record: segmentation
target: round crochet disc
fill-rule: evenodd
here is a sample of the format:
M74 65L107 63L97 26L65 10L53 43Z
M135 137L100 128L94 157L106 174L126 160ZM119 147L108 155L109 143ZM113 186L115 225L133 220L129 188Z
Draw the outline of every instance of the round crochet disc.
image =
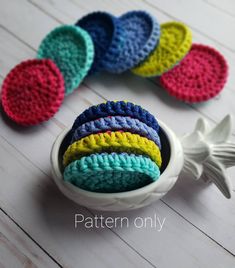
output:
M114 153L104 153L102 154L94 154L73 162L65 168L64 175L64 180L73 184L78 187L89 191L110 193L128 191L137 189L157 180L161 174L157 165L147 157L141 155L137 156L133 154L121 153L120 154Z
M58 110L64 98L64 80L62 75L56 65L50 60L40 60L35 59L22 62L10 71L3 82L2 91L2 106L7 115L14 121L19 124L27 126L31 125L35 125L47 120L53 116Z
M78 140L79 140L84 137L88 136L92 134L101 133L109 131L120 131L129 132L134 134L138 134L143 137L145 137L151 140L157 144L160 149L161 149L161 144L159 136L157 132L152 128L148 126L144 123L136 119L130 117L120 116L109 116L85 123L77 128L73 133L70 145L71 144Z
M122 48L119 53L118 57L114 56L112 58L109 62L106 62L105 69L110 72L115 73L120 73L132 68L137 65L147 57L151 51L155 48L159 41L160 35L160 26L156 20L151 15L146 12L142 11L131 11L121 16L119 19L124 32L124 38Z
M76 25L81 27L89 33L93 41L95 50L95 55L91 70L90 69L89 74L95 73L103 70L106 62L111 62L113 57L118 57L119 50L122 45L122 40L123 32L119 20L112 15L106 12L94 12L87 15L78 21Z
M192 35L191 31L187 26L182 23L178 22L169 22L161 25L161 35L159 45L155 49L148 57L147 59L142 62L136 67L131 70L134 74L145 77L159 76L166 72L172 68L183 59L190 49L192 42Z
M191 49L187 56L183 59L181 63L173 69L161 77L161 85L172 95L181 100L188 102L198 102L205 101L215 96L222 90L227 78L228 72L228 67L226 61L222 55L217 51L213 48L203 45L197 44L193 44Z
M45 58L52 59L56 64L58 66L64 77L66 94L72 93L79 85L89 70L92 64L94 55L94 49L92 40L88 33L82 29L78 27L65 25L66 26L61 26L55 29L47 35L40 45L38 52L38 58Z
M63 156L63 163L64 167L65 167L72 162L79 159L83 157L94 153L111 152L122 152L131 153L148 156L160 167L162 163L161 153L159 147L152 141L148 139L137 134L132 134L129 132L121 132L117 131L115 132L109 132L96 134L92 134L77 141L70 145L65 152Z
M77 117L72 127L72 131L73 131L83 124L87 122L95 120L103 117L112 116L127 116L138 119L139 120L144 123L158 132L159 130L159 126L157 121L155 117L146 110L141 107L141 106L133 104L133 103L125 101L107 101L106 103L102 103L98 105L91 106L91 107L87 109Z

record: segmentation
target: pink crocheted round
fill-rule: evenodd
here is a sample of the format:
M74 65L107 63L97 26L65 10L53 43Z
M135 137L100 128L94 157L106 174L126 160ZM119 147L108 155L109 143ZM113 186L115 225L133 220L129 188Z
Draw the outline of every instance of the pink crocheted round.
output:
M162 75L160 79L161 85L172 95L181 100L188 102L198 102L205 101L213 97L219 93L223 88L227 78L228 74L228 66L225 59L218 51L213 48L204 45L198 44L193 44L190 51L182 61L174 68L168 72Z
M42 60L36 59L34 60L28 60L21 63L11 70L3 82L2 91L2 105L5 112L9 117L11 119L17 123L26 126L35 125L51 118L58 110L64 98L64 80L58 68L51 60L45 59Z

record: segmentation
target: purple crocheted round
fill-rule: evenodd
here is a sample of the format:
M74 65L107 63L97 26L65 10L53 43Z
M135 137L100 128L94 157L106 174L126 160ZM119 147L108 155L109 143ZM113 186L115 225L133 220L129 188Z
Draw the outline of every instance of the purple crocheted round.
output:
M85 16L78 21L75 25L82 28L87 31L90 35L93 41L95 50L95 58L91 69L89 74L95 73L103 70L106 62L111 62L113 57L117 57L120 52L120 49L123 43L123 31L121 28L121 23L117 18L110 14L106 12L94 12Z
M105 64L105 70L114 73L121 73L127 70L132 68L137 65L147 57L154 49L157 45L159 41L160 35L160 26L156 19L148 13L144 11L132 11L126 13L119 18L122 27L125 35L124 43L122 44L122 48L119 53L118 57L113 55L112 60L111 60Z
M146 124L137 119L126 116L110 116L102 118L101 118L91 121L85 123L80 126L74 130L70 144L74 143L75 141L79 140L84 137L88 136L92 134L101 133L109 131L122 131L129 132L134 134L138 134L151 140L157 144L160 150L161 148L161 143L157 131L150 127Z

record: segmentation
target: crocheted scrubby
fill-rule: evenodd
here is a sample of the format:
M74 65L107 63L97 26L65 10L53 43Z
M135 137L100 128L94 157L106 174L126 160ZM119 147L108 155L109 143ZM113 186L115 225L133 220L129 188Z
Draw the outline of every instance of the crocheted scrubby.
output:
M159 130L159 126L157 121L154 116L140 106L134 104L130 102L122 101L108 101L105 103L100 103L102 104L92 106L79 115L75 121L73 125L72 130L73 131L83 124L87 122L95 120L103 117L112 116L128 116L139 120L144 123L158 132Z
M132 134L128 132L111 132L108 133L93 134L79 140L70 145L65 152L63 158L63 165L66 166L72 162L79 159L84 156L95 153L108 152L124 152L129 153L142 154L148 156L160 167L162 162L160 149L154 142L138 135L139 134Z
M91 191L98 192L103 192L107 193L129 191L142 187L158 179L161 174L157 165L147 157L123 153L119 154L115 153L108 154L107 152L102 154L94 154L80 159L73 162L66 167L64 173L64 180L71 183L80 188Z
M142 62L136 67L132 69L132 73L145 77L159 76L166 72L172 68L187 54L190 49L192 42L192 35L191 31L187 26L182 23L178 22L169 22L161 25L161 36L159 44L155 49L148 57L147 59Z
M106 12L93 12L80 19L76 24L87 31L90 35L93 41L95 50L95 56L93 64L91 69L89 73L90 74L97 72L102 71L107 62L112 62L112 58L117 57L122 46L123 40L123 31L120 24L119 20L112 15Z
M71 144L78 140L91 134L94 134L109 131L120 131L129 132L134 134L138 134L151 140L157 144L161 150L161 146L160 139L157 132L152 128L143 123L137 119L131 118L132 117L116 116L109 116L111 117L106 117L85 123L77 128L74 132L72 136Z
M79 27L66 25L58 27L48 34L42 42L39 48L38 53L38 58L45 58L52 59L60 69L64 77L65 83L66 94L72 93L79 85L89 70L93 61L94 53L94 49L92 40L88 33Z
M64 98L64 80L62 75L56 65L50 60L39 60L35 59L33 60L28 60L21 63L12 69L3 82L2 91L2 106L8 117L17 123L26 126L38 124L51 118L58 110Z
M144 11L132 11L128 12L120 17L119 20L123 29L125 37L122 47L118 56L115 55L106 63L105 70L114 73L120 73L132 68L144 60L155 47L158 43L160 35L160 26L156 20L151 15Z
M163 87L172 95L181 100L189 102L198 102L205 101L215 96L222 90L227 78L228 72L228 67L225 59L219 52L212 48L204 45L197 44L193 44L192 48L186 57L182 61L180 64L170 71L162 76L160 81Z

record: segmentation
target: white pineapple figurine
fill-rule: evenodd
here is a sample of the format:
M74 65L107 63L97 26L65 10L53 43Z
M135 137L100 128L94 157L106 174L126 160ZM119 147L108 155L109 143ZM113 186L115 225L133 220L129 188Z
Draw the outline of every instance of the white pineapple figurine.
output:
M232 119L231 115L227 115L221 122L214 127L210 126L209 122L203 119L198 119L195 129L191 134L187 134L181 138L181 141L184 153L184 164L182 172L197 180L201 178L205 181L210 181L214 183L224 195L225 197L230 198L232 190L232 184L227 174L226 170L227 168L235 165L235 143L229 141L232 130Z

